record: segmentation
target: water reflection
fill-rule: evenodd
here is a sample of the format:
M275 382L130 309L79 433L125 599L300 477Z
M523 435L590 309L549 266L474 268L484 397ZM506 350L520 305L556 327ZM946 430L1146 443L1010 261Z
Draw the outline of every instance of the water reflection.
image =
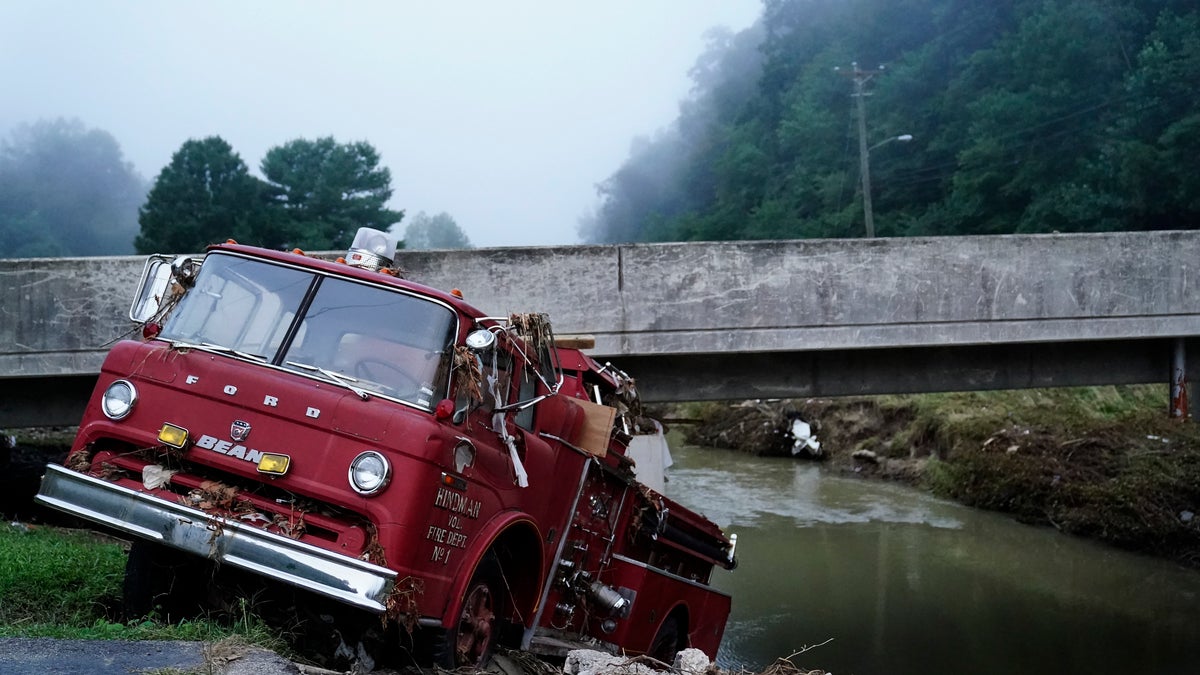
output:
M962 510L953 504L938 501L904 487L886 483L873 484L870 490L845 489L847 481L856 485L860 480L827 477L813 464L778 459L746 458L728 451L687 448L674 453L677 464L671 471L671 478L679 483L670 487L671 495L693 494L702 497L708 518L722 524L735 522L742 526L757 526L762 518L780 517L789 519L797 526L872 522L923 523L937 527L957 528L962 525L955 515Z
M1160 561L1120 552L940 500L901 486L830 475L813 465L676 445L667 493L739 535L737 571L716 573L716 585L734 596L733 613L718 660L723 667L760 670L774 660L833 637L833 641L794 659L799 664L845 674L1071 673L1076 672L1200 673L1200 574Z

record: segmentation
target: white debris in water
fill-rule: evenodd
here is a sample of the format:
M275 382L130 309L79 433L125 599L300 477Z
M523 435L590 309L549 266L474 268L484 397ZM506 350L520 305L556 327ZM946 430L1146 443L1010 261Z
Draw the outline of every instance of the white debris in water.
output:
M807 448L810 453L815 456L821 456L820 443L812 432L811 425L796 417L792 422L790 433L794 440L792 451L793 456L799 454Z

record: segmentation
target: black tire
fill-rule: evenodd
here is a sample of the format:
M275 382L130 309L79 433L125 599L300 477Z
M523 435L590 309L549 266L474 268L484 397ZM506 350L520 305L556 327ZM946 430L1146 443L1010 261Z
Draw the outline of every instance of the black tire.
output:
M681 649L680 636L682 632L679 618L677 614L672 614L664 620L654 638L647 655L669 666L673 665L676 656Z
M496 648L503 625L507 603L500 566L494 556L489 555L482 560L467 586L463 599L462 608L456 625L448 630L436 632L433 637L437 642L434 647L434 660L437 665L452 669L465 667L481 669L488 664Z
M146 541L135 541L131 546L124 575L123 596L123 612L128 619L136 619L155 613L169 622L194 616L202 609L203 590L208 584L206 573L211 573L211 566L205 561L185 553Z

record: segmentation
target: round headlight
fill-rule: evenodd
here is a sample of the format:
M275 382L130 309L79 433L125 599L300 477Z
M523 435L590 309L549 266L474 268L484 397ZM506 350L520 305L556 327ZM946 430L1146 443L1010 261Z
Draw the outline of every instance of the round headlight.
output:
M367 451L358 455L352 462L349 469L349 481L353 489L360 494L372 494L380 490L387 485L390 477L390 465L383 455L375 451Z
M137 392L134 386L127 380L117 380L108 386L102 397L101 404L103 413L109 418L115 420L123 419L130 413L137 400Z

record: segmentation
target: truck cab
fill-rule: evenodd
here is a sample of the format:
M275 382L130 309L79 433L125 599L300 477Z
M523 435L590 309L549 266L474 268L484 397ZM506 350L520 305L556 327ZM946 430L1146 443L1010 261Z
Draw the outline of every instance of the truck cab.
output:
M573 343L556 340L546 314L489 317L461 297L400 278L390 267L394 250L367 245L385 235L366 229L346 257L337 261L228 243L211 247L202 258L151 257L131 313L143 334L111 348L65 464L48 466L37 501L122 533L133 540L126 596L175 587L161 579L146 583L156 555L181 555L245 571L266 582L286 584L421 635L433 659L446 666L481 665L497 646L552 652L581 644L670 660L682 648L695 646L715 658L731 600L709 585L712 569L735 567L734 546L715 524L640 483L626 448L638 436L660 432L642 413L633 379L610 364L601 365Z

